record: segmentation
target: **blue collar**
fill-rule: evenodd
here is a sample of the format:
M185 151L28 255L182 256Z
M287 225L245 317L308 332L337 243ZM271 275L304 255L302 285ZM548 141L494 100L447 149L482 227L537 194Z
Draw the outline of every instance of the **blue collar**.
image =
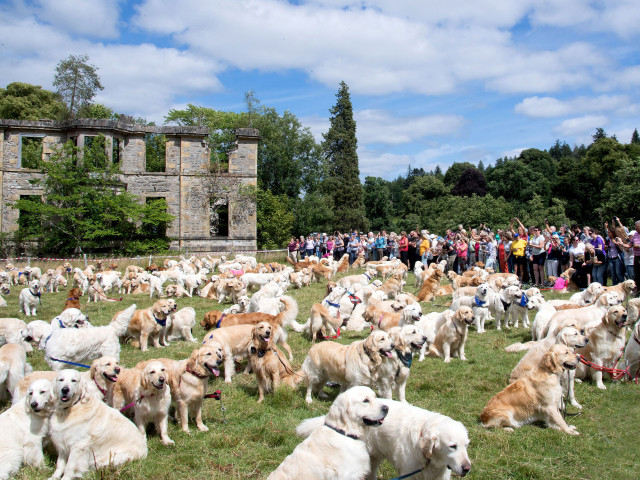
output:
M340 304L338 303L334 303L330 302L327 300L324 301L330 306L334 307L338 309L340 309Z
M482 302L477 296L474 297L475 305L479 307L484 307L486 304L486 302Z
M368 280L371 281L371 277L366 273L363 273L364 276L367 277Z
M520 306L522 307L526 307L527 303L528 303L528 299L525 293L523 293L521 298L520 301Z
M58 322L59 320L59 324L60 328L64 328L62 329L66 328L65 326L59 318Z
M412 360L413 356L412 357L412 352L410 351L406 354L404 354L398 350L396 348L396 353L398 357L401 362L405 367L410 368L412 364Z
M222 320L223 320L226 315L226 314L223 313L220 318L216 324L216 327L214 328L220 328Z

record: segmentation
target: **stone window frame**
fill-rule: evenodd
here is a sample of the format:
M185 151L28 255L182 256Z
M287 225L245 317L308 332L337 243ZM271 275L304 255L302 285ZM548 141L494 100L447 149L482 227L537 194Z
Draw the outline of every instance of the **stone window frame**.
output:
M208 208L209 230L209 238L229 238L231 217L231 203L229 196L226 195L217 197L213 195L209 197ZM213 213L212 208L215 204L219 204L219 206L226 205L227 209L227 216L226 235L222 235L218 234L215 235L211 233L212 225L211 219Z
M17 168L29 170L41 170L39 169L33 169L22 166L22 154L23 138L38 138L42 139L43 145L44 148L44 139L47 135L43 133L36 133L30 134L20 133L19 136L18 152L17 163ZM44 158L44 151L41 159L42 161Z

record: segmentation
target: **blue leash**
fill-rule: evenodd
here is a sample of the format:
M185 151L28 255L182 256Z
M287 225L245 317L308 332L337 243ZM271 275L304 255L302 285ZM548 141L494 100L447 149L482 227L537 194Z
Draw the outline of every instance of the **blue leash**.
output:
M401 480L412 476L423 471L426 467L426 466L422 468L406 474L396 477L390 480Z
M91 367L88 365L77 363L72 362L58 359L51 357L49 358L54 361L63 363L79 367L90 369Z

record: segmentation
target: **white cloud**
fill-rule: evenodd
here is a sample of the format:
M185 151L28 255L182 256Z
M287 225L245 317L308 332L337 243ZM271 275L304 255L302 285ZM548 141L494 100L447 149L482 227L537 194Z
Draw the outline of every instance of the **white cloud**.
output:
M566 100L561 100L551 97L538 97L536 96L527 98L515 106L515 112L531 118L550 118L587 113L617 111L633 111L633 107L637 108L637 106L631 105L629 97L625 95L603 95L596 97L578 97Z
M502 152L499 157L502 158L507 157L509 158L518 157L522 151L523 151L530 147L523 147L525 148L519 147L521 148L516 148L505 151Z
M594 132L598 128L604 127L609 124L609 120L606 116L598 115L585 115L585 116L568 119L562 122L554 128L554 132L559 135L568 137L571 136L583 136L590 132Z
M119 34L117 26L120 0L37 0L32 10L42 22L52 25L54 28L62 30L70 34L84 35L95 38L115 38Z

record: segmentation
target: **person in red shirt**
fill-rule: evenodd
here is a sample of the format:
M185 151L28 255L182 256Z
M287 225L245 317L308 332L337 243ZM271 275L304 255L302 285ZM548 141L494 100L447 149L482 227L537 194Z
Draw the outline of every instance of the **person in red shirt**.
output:
M403 263L409 266L408 259L408 248L409 242L405 231L401 231L401 237L399 241L399 251L402 264Z

